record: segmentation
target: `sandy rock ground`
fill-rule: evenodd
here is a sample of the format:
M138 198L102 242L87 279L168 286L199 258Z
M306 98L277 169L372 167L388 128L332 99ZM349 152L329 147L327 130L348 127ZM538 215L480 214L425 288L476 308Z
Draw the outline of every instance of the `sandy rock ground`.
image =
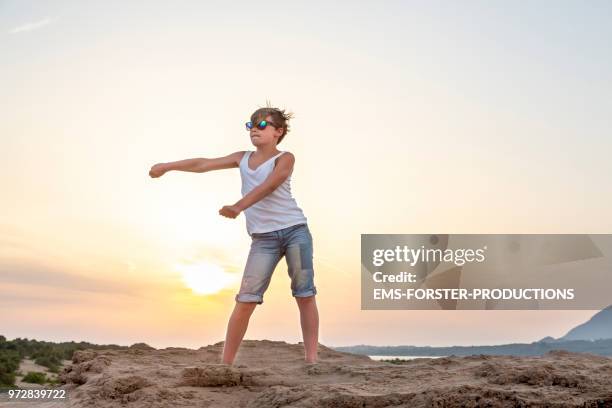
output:
M612 359L591 354L554 351L540 357L521 357L476 355L464 357L420 358L399 364L374 361L365 356L339 352L320 345L318 364L310 365L303 362L303 345L267 340L244 340L234 366L220 365L222 342L195 350L185 348L110 350L88 350L75 352L72 362L59 375L70 398L64 402L47 402L31 406L52 408L67 407L271 407L592 407L612 407ZM12 407L26 407L21 403L4 403Z

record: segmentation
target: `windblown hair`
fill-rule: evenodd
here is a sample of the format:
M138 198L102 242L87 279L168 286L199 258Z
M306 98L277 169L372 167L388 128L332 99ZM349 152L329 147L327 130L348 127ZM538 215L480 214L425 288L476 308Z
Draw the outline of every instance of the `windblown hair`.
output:
M266 107L262 107L258 109L252 114L250 119L253 123L257 123L261 120L265 120L268 115L271 116L273 124L278 128L283 128L283 133L279 138L277 144L281 143L285 136L290 130L289 120L293 118L294 116L292 112L287 112L284 110L272 107L269 101L266 101Z

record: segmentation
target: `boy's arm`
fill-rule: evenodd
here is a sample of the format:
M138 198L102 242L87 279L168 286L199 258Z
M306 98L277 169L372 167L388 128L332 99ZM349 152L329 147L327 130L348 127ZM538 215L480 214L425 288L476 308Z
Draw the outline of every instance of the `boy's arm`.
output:
M216 170L239 167L240 161L244 155L244 151L238 151L223 157L215 158L199 158L187 159L168 163L164 163L164 169L167 171L173 170L195 172L201 173Z
M271 174L267 177L265 181L253 189L234 205L240 212L256 203L272 192L282 184L292 172L295 162L295 158L293 154L288 151L277 159L278 161Z

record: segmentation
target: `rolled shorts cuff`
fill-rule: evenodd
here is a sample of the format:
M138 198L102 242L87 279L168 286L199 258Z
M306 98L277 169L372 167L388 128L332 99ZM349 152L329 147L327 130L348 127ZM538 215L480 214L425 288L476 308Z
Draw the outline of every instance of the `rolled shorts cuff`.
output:
M294 292L291 294L295 297L306 297L313 296L317 294L317 290L315 286L311 289L304 290L302 291Z
M235 300L238 302L251 303L255 303L262 304L263 302L263 297L259 295L243 293L242 293L235 295Z

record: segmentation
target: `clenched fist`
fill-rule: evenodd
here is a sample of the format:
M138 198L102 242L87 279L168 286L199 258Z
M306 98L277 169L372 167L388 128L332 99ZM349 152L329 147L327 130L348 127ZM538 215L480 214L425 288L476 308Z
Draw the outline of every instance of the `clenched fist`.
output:
M167 169L164 163L159 163L152 166L149 172L150 177L155 178L159 177L166 173Z
M219 214L225 217L230 218L236 218L240 213L240 209L235 205L227 205L223 207L219 210Z

